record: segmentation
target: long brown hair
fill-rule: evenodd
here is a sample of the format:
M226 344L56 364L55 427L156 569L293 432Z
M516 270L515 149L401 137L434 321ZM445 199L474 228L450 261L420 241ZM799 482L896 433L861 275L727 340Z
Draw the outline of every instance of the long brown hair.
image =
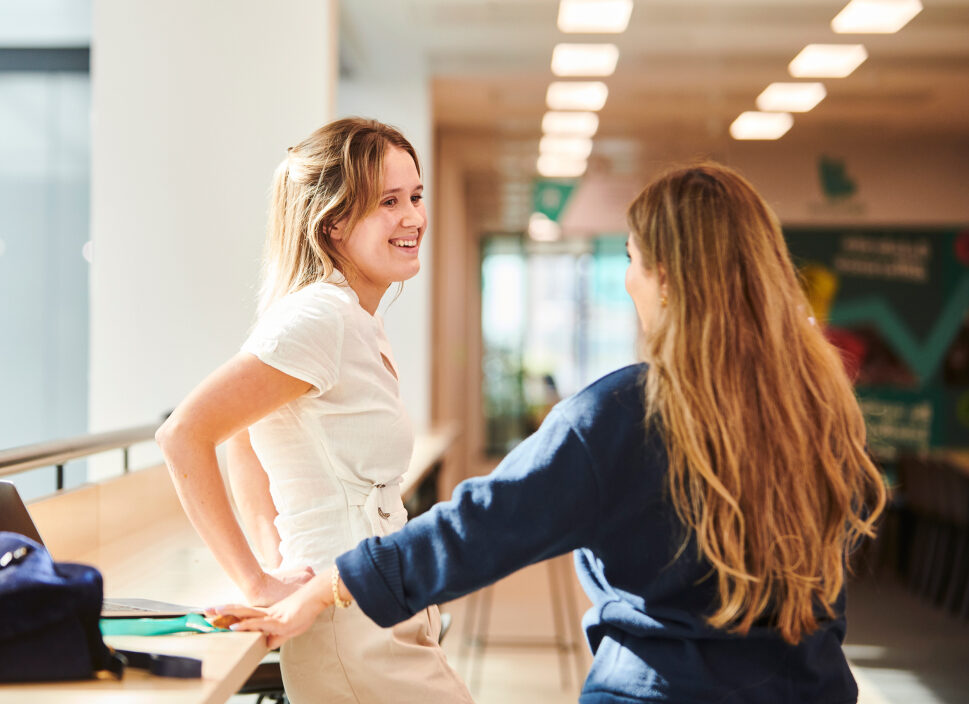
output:
M886 497L882 476L867 454L864 420L840 357L812 318L775 215L744 177L721 165L707 163L670 172L649 184L629 207L628 220L645 269L665 271L666 300L645 341L650 366L645 387L646 421L663 429L669 457L669 489L677 514L695 536L700 553L714 568L719 603L707 622L743 635L763 616L793 644L818 627L816 605L830 614L845 582L845 551L872 534Z
M297 145L289 148L287 156L276 169L273 182L268 230L264 254L264 270L259 309L263 312L273 301L310 283L328 279L336 269L349 279L355 274L352 265L339 251L331 238L331 230L338 222L349 237L355 225L377 207L382 188L383 159L388 147L401 148L412 157L420 174L420 165L416 152L408 140L396 129L374 120L352 117L332 122L318 129Z

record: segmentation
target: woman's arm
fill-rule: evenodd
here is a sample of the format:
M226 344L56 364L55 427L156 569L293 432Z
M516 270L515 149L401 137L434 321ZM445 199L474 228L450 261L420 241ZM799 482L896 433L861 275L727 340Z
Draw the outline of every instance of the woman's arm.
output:
M180 500L189 518L222 567L252 604L272 603L290 593L294 587L266 574L253 554L233 513L216 458L215 447L281 406L298 398L311 388L310 384L281 372L246 353L239 353L206 378L176 409L155 435L163 454ZM313 574L307 569L306 578Z
M244 429L231 437L227 443L227 460L229 485L244 526L249 537L264 564L271 568L278 568L282 560L279 550L280 537L274 523L277 511L270 494L268 476L253 449L251 445L248 429Z
M491 475L461 482L450 501L438 504L389 536L365 539L354 549L336 558L341 579L336 583L341 599L353 598L378 625L388 627L407 618L428 605L454 599L493 582L522 567L590 543L600 519L602 489L598 486L592 454L563 413L553 411L540 430L516 448ZM277 644L307 628L321 611L334 603L330 571L321 573L283 601L261 610L227 605L211 612L242 618L235 630L260 630L270 636L270 644Z
M377 624L385 628L405 620L430 604L448 602L492 583L528 565L586 546L593 546L602 511L597 460L611 461L600 452L592 453L560 407L549 416L538 431L515 448L490 475L462 481L450 500L436 505L394 533L380 539L369 538L335 560L344 584L362 609Z

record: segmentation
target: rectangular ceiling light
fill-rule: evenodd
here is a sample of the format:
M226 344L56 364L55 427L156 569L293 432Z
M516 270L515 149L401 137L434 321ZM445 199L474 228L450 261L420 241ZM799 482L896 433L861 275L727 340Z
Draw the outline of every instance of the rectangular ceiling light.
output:
M540 142L539 150L541 154L552 154L570 158L584 160L588 158L592 150L592 138L584 137L543 136Z
M756 104L759 110L767 112L806 112L814 108L826 95L826 90L823 83L817 82L790 83L776 82L771 84L756 98Z
M608 88L603 82L554 82L549 85L546 98L547 106L552 110L573 110L596 111L601 109L604 105L608 96Z
M923 10L920 0L851 0L831 22L831 27L835 33L896 33Z
M587 167L587 163L585 159L578 159L552 154L542 154L538 157L537 164L537 170L543 177L552 178L574 178L582 175L585 171Z
M620 33L626 30L628 25L633 6L632 0L561 0L558 17L558 28L565 33Z
M619 55L619 48L614 44L584 44L562 43L554 46L551 63L551 69L554 75L562 77L608 76L614 73Z
M742 113L730 126L729 130L732 137L738 140L776 140L785 134L793 125L793 118L789 113L777 112L764 112L748 111Z
M598 129L599 119L597 114L592 112L547 112L544 116L542 122L542 130L546 135L577 136L592 137Z
M827 77L836 78L845 77L849 75L866 60L868 55L864 45L858 44L845 45L833 44L809 44L789 63L789 72L793 77L804 78L816 78Z
M561 228L558 223L550 219L542 213L536 212L530 216L528 226L528 235L532 240L546 242L559 240L561 237Z

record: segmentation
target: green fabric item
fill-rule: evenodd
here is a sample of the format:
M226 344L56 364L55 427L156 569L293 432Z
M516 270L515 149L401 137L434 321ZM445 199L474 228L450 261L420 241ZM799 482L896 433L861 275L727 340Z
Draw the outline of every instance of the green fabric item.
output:
M146 636L165 635L184 632L201 633L224 631L228 630L212 626L201 614L191 613L184 616L171 618L113 618L100 620L100 630L104 636L117 635L131 635Z

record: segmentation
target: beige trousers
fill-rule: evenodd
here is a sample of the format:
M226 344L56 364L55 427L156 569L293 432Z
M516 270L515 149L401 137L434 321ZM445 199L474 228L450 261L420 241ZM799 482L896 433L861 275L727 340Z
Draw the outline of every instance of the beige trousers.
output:
M286 692L292 704L375 704L385 702L397 704L446 704L451 703L474 704L468 689L448 663L438 643L441 620L436 605L391 628L383 629L373 622L353 603L348 609L326 609L308 631L286 642L281 649L281 669Z

